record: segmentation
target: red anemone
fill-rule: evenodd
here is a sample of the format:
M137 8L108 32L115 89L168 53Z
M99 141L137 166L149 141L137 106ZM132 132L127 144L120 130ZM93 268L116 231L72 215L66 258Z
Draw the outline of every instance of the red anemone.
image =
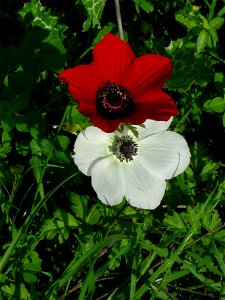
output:
M179 114L174 102L171 97L162 91L163 86L166 81L171 76L172 70L172 63L169 58L153 54L146 54L140 57L136 57L128 44L119 38L108 32L104 37L93 49L93 62L87 65L79 65L65 70L59 75L59 79L67 83L69 91L74 99L79 102L78 109L81 113L90 119L93 124L106 132L112 132L116 130L120 123L129 124L140 124L144 123L146 119L152 119L158 121L167 121L170 117Z

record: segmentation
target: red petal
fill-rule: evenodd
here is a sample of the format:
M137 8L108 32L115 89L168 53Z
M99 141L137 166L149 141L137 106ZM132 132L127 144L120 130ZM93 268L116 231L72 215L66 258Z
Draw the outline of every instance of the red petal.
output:
M131 118L130 122L137 124L136 120L140 121L142 119L141 123L142 123L147 119L151 119L159 121L167 121L171 116L175 116L179 113L174 102L170 96L165 93L161 91L151 90L136 96L135 101L136 104L134 116Z
M109 132L108 133L115 131L118 127L121 121L121 119L115 120L111 120L103 118L96 110L96 108L95 104L91 104L86 102L81 102L78 106L78 111L87 117L88 117L94 126L98 127L105 132Z
M91 65L79 65L73 68L69 68L64 71L59 75L59 79L67 83L69 91L74 99L80 102L84 101L85 102L94 102L95 104L96 98L96 94L98 83L96 80L96 75L94 72L93 64L89 64Z
M169 58L153 54L147 54L135 59L134 58L126 70L127 74L124 78L123 82L126 88L131 92L134 97L139 93L147 90L152 88L161 90L163 86L166 81L171 76L172 70L172 63Z
M96 75L98 78L99 82L103 83L109 81L117 84L121 82L124 76L124 72L127 66L130 62L134 55L134 54L130 46L125 42L112 34L108 33L104 37L101 42L100 42L94 47L93 54L94 60L94 64L96 68Z
M118 129L118 127L120 124L121 120L108 120L103 118L96 114L91 117L90 118L90 119L94 125L94 126L98 127L102 130L107 133L109 133L113 132Z
M94 126L98 127L105 132L111 132L115 131L118 127L121 121L120 119L116 120L111 120L103 118L96 110L96 106L95 101L80 101L78 107L79 112L81 113L85 116L90 119L90 120Z

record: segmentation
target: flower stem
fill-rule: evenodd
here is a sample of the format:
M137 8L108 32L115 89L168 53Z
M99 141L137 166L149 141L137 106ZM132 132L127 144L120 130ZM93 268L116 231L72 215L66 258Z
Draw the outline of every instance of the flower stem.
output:
M119 35L122 40L124 40L124 33L122 23L121 14L119 0L114 0L115 2L116 14L118 27Z

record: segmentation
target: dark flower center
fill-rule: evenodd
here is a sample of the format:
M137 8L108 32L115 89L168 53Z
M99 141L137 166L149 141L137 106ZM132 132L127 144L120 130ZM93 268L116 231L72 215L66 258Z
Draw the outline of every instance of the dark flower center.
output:
M128 141L124 141L121 145L120 148L120 152L124 155L132 155L134 151L134 147L135 149L133 142Z
M97 91L96 100L96 109L100 115L101 115L106 118L111 119L116 119L121 117L126 116L132 111L133 107L133 100L128 90L125 88L123 86L108 82L107 82Z
M129 162L133 160L133 157L137 155L138 145L136 142L134 142L131 136L127 135L119 137L120 136L115 135L113 138L112 143L109 147L109 151L116 156L116 158L120 160L122 162L124 161Z

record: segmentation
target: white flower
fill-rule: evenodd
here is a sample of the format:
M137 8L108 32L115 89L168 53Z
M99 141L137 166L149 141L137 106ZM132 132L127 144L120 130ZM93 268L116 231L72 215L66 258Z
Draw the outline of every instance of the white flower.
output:
M98 128L93 126L87 128L79 134L75 143L74 152L75 152L74 159L80 171L92 178L92 185L97 194L98 198L104 203L110 205L115 205L121 202L124 196L132 206L145 209L155 209L160 203L164 195L166 187L166 183L165 179L169 179L183 172L188 165L190 160L190 154L188 146L184 138L180 135L174 132L166 131L172 121L172 117L168 122L148 120L144 123L145 127L137 126L138 138L133 135L132 131L126 127L122 133L116 131L112 133L105 133Z

